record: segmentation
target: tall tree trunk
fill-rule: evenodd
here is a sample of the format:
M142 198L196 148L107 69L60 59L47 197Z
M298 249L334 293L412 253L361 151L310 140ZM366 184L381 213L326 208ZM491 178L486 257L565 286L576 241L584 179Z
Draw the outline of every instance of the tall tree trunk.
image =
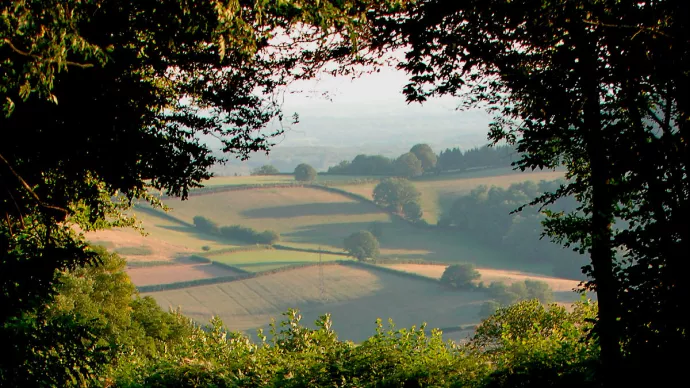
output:
M614 271L614 253L612 245L612 222L615 203L610 185L611 173L607 156L610 152L601 113L599 89L600 84L596 45L586 30L587 26L577 26L578 52L581 80L581 89L584 100L584 138L586 150L590 164L589 184L591 188L591 216L590 223L591 243L590 254L599 308L598 315L597 332L601 349L602 379L605 386L614 386L621 363L620 333L617 327L618 293L617 281Z

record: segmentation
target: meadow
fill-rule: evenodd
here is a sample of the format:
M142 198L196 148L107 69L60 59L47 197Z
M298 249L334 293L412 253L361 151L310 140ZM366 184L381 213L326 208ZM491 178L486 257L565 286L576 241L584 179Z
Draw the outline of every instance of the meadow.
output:
M482 303L488 299L483 293L451 290L442 287L436 283L407 278L383 272L340 265L323 265L323 282L321 282L319 266L296 269L259 277L206 286L150 293L164 308L181 306L184 314L204 323L214 316L220 317L230 329L253 335L258 328L267 329L271 319L279 319L281 314L289 308L299 308L305 324L310 325L321 315L328 312L332 315L335 329L343 340L361 341L374 334L376 318L386 319L391 318L398 327L407 327L425 322L431 327L456 327L460 325L472 326L479 322L478 313ZM323 283L323 294L319 289Z

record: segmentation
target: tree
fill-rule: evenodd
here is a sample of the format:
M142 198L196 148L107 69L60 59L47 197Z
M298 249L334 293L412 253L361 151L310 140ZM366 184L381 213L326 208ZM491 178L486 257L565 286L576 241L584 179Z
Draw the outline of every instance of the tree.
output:
M112 226L135 226L137 220L126 213L139 200L161 205L152 192L187 198L189 191L211 176L210 167L225 160L199 140L201 134L218 137L224 152L245 160L253 152L269 150L275 131L261 131L269 121L283 117L275 96L292 80L311 77L330 60L330 40L356 43L356 35L365 36L369 26L364 11L378 8L382 2L348 4L325 1L317 4L196 1L167 0L154 2L20 0L0 4L0 98L4 108L0 126L13 140L0 143L0 342L13 350L0 360L0 375L9 370L4 360L21 358L22 347L8 322L34 314L41 315L55 293L56 273L98 259L72 227L87 231ZM302 48L269 39L281 32L307 45ZM339 65L344 65L352 50L340 50Z
M413 202L419 202L421 195L409 180L397 178L386 178L379 183L375 188L373 194L373 201L378 205L386 208L393 212L400 213L406 203Z
M474 282L480 278L481 276L472 263L462 263L449 266L445 269L440 280L443 283L452 287L460 289L470 289L475 287Z
M599 305L597 330L607 384L615 384L622 358L620 343L625 331L629 354L653 362L674 374L679 370L667 356L687 347L690 321L686 316L688 287L679 274L687 273L689 264L678 252L687 252L690 230L682 215L688 209L687 142L690 108L687 96L690 45L686 3L666 0L652 2L586 1L468 1L451 5L444 1L430 0L415 3L395 17L383 14L378 21L377 47L408 49L400 66L413 76L404 91L411 102L445 94L463 96L464 107L485 104L498 115L490 127L491 140L516 144L521 157L514 165L521 169L566 167L571 180L553 193L542 196L534 202L547 204L564 195L575 195L582 203L575 213L551 213L545 224L552 239L589 254L592 263L583 269L593 278L588 287L597 291ZM618 260L615 251L625 252L625 261ZM656 288L662 278L667 287ZM625 220L614 228L614 219Z
M253 176L271 175L275 175L279 174L279 170L275 167L271 165L265 165L256 168L249 174Z
M422 220L423 212L421 205L416 201L410 201L403 204L402 210L404 217L409 220L415 222Z
M379 243L375 236L371 232L363 230L352 234L344 240L344 248L348 253L348 255L356 258L359 260L363 260L369 258L376 258L379 254Z
M311 182L316 178L317 174L316 170L311 166L307 164L302 163L297 166L294 171L295 180L300 181Z
M437 162L437 157L436 155L428 144L416 144L411 148L410 153L412 153L421 161L423 172L431 172L435 170Z
M409 152L402 155L396 160L394 165L395 175L400 177L409 178L418 176L423 173L422 162L413 153Z

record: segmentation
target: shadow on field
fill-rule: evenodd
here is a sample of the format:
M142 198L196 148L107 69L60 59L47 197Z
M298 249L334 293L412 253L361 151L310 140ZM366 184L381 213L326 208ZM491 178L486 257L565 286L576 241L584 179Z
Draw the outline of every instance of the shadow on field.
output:
M199 232L197 228L193 226L178 226L160 225L160 224L155 226L165 229L178 232L184 233L204 241L210 241L228 245L244 245L244 243L231 240L218 236L211 235Z
M249 218L290 218L304 216L353 215L359 215L375 213L380 213L379 209L371 205L354 202L339 202L335 203L317 203L281 206L252 209L242 212L242 215Z

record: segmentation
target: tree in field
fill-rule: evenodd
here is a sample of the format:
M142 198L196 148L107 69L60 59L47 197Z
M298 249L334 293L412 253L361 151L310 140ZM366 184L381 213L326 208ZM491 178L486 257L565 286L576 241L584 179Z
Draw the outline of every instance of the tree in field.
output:
M376 258L379 254L379 243L375 236L371 232L363 230L352 234L344 240L344 248L348 255L356 258L359 260L363 260L369 258Z
M415 222L422 220L423 212L421 205L418 201L410 201L403 204L402 211L404 217L409 220Z
M271 165L263 165L263 166L255 168L249 175L256 176L271 175L275 175L279 174L279 170L275 167Z
M474 282L478 280L481 276L472 263L462 263L449 266L445 269L440 280L444 284L448 285L454 288L463 289L471 289L475 287Z
M591 278L588 288L597 291L599 310L596 331L601 347L604 383L615 385L624 354L629 365L651 363L664 369L657 374L668 377L682 369L671 355L686 350L690 329L688 283L681 278L690 268L683 252L689 251L690 232L684 215L689 207L687 163L690 157L687 140L690 121L690 101L687 97L690 73L690 33L687 2L663 0L653 2L520 0L515 2L474 0L453 3L440 0L422 0L394 15L381 15L374 46L407 50L400 66L412 75L404 91L409 101L423 101L432 96L447 95L461 96L465 108L482 104L497 115L490 127L490 139L516 145L521 158L513 164L520 169L566 167L569 181L560 188L534 200L547 205L560 196L575 195L581 203L576 212L551 212L545 223L547 233L555 240L589 255L592 264L583 268Z
M410 181L405 179L393 178L388 178L381 181L375 188L373 194L373 201L378 205L386 208L394 212L398 213L402 212L404 204L411 202L419 202L421 195Z
M426 172L431 172L435 170L437 162L437 156L428 144L416 144L411 148L410 153L414 154L421 162L423 171Z
M270 150L272 137L282 131L261 131L272 120L284 117L274 96L291 81L310 77L331 59L329 41L357 42L357 36L368 36L366 12L391 5L387 2L321 2L305 5L298 2L237 2L164 0L154 2L19 0L0 4L0 127L12 140L0 141L0 341L8 351L0 360L0 377L13 370L6 360L21 360L32 330L39 330L38 319L55 293L56 273L98 259L72 225L86 232L110 226L136 226L136 220L125 212L139 199L160 206L153 192L186 198L190 190L211 176L210 167L226 158L215 155L198 135L209 135L220 139L223 151L241 159ZM294 38L309 47L275 42L270 38L280 33ZM352 50L341 50L337 72L342 72ZM37 368L59 367L77 373L68 362L49 366L37 363Z
M310 182L316 179L317 173L315 169L311 166L307 164L302 163L297 166L294 171L295 180L300 181Z
M395 160L394 167L395 175L399 177L410 178L415 177L421 175L424 171L422 167L422 163L415 154L409 152L402 155Z

